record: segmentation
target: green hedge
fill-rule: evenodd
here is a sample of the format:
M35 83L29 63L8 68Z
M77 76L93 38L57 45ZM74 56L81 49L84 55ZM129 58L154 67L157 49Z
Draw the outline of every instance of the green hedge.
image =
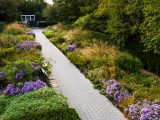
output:
M38 27L46 27L57 24L57 22L55 21L39 21L38 23Z
M116 62L117 66L123 70L125 70L127 72L136 72L140 71L141 67L142 69L142 64L140 60L139 59L134 57L130 54L126 52L122 52L118 54L116 58Z
M44 89L39 89L39 90L27 93L21 96L11 97L3 96L5 95L0 96L0 120L80 120L80 119L75 110L69 107L67 103L67 99L63 96L61 94L57 94L53 89L49 88L42 88Z

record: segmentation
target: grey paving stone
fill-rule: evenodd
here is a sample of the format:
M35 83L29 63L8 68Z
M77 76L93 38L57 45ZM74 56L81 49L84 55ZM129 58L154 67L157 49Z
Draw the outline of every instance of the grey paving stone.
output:
M87 79L85 77L66 57L66 56L62 54L60 50L58 49L51 43L49 41L42 33L42 29L35 29L33 30L36 35L36 39L42 46L42 53L45 58L46 59L50 61L53 66L53 68L52 72L57 83L60 89L64 95L68 98L70 106L75 108L82 120L124 120L126 119L123 115L107 98L100 94L99 93L98 91L94 89L92 83Z

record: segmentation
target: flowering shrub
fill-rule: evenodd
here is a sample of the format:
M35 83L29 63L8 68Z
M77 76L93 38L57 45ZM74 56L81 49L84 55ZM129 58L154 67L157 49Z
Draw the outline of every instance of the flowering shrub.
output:
M35 37L35 33L31 31L32 32L26 32L27 35L33 35L31 36Z
M15 62L14 66L10 65L9 65L5 68L6 70L6 74L8 79L8 83L12 83L14 82L16 83L21 82L25 82L29 80L32 80L33 78L33 76L34 70L31 62L27 60L19 60Z
M8 84L7 88L3 91L4 94L12 96L19 95L21 95L30 91L33 91L47 86L46 83L45 83L39 79L38 78L35 82L31 81L25 82L23 86L24 87L15 87L15 85L13 84Z
M120 102L120 101L128 99L130 96L127 90L122 88L120 84L120 83L115 80L109 80L107 84L106 92L107 96L108 96L112 97L115 102Z
M128 116L133 120L160 120L160 104L158 104L154 102L144 100L143 102L139 102L135 104L129 106L128 110L127 108Z
M79 47L75 44L71 44L73 45L68 45L68 47L67 47L69 51L73 51Z
M36 49L40 49L41 50L42 49L41 45L37 42L29 41L23 41L22 44L18 45L17 48L17 49L22 50L27 50Z
M42 75L41 70L41 65L40 67L37 63L28 61L29 60L19 60L15 62L14 66L10 65L9 65L4 69L6 69L6 73L7 83L11 83L15 82L13 83L18 84L20 82L25 82L30 80L34 80L32 79L36 76L40 76ZM1 73L0 76L0 81L1 79L1 75L2 73L0 72Z

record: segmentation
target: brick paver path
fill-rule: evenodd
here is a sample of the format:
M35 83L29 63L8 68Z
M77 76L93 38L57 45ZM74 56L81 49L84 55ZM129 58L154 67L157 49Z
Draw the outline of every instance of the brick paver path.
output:
M42 33L42 29L35 29L32 31L34 31L36 35L36 39L42 46L42 53L45 58L46 59L50 60L52 65L53 65L53 71L55 79L59 86L62 92L68 99L69 103L71 107L75 108L82 120L125 120L125 118L121 112L114 106L112 104L107 98L100 94L99 93L98 91L94 89L91 82L87 79L85 77L67 58L63 55L59 49L58 49L51 43L49 41Z

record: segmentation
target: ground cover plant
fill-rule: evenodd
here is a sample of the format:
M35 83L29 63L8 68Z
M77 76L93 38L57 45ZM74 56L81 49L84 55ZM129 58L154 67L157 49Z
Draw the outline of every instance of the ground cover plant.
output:
M26 94L19 96L19 95L14 97L3 95L0 96L0 103L4 103L2 104L0 104L0 120L30 120L28 119L37 120L47 120L45 119L54 120L80 120L74 109L70 108L69 107L67 103L67 99L62 95L61 94L57 94L52 88L43 88L41 89L26 93Z
M67 99L62 95L58 93L50 87L49 79L45 76L41 69L44 69L48 74L50 73L49 66L44 60L41 54L40 50L42 49L40 44L34 41L35 35L32 30L28 28L24 25L16 23L8 24L4 29L4 33L0 34L0 120L30 120L28 119L37 120L47 120L45 119L54 120L78 120L80 119L78 115L74 109L70 108L67 103Z
M130 119L137 120L135 119L147 120L146 114L152 120L156 119L160 119L159 112L159 106L160 96L158 93L160 92L160 87L159 89L160 84L158 80L150 76L146 76L139 71L143 68L142 62L136 57L126 52L120 51L118 47L117 47L112 44L106 42L102 39L106 39L106 36L102 37L97 37L96 32L94 32L80 28L75 28L64 26L61 23L57 25L48 27L43 33L50 39L50 41L54 44L69 58L71 62L75 64L89 79L93 83L95 88L100 90L101 93L107 97ZM142 104L142 107L138 108L135 107L135 112L132 112L132 106L136 106L138 103ZM155 111L146 113L142 112L145 108L149 109L156 109ZM46 35L47 31L52 32L52 37ZM148 101L147 104L143 103L144 99ZM135 118L134 114L138 114Z

